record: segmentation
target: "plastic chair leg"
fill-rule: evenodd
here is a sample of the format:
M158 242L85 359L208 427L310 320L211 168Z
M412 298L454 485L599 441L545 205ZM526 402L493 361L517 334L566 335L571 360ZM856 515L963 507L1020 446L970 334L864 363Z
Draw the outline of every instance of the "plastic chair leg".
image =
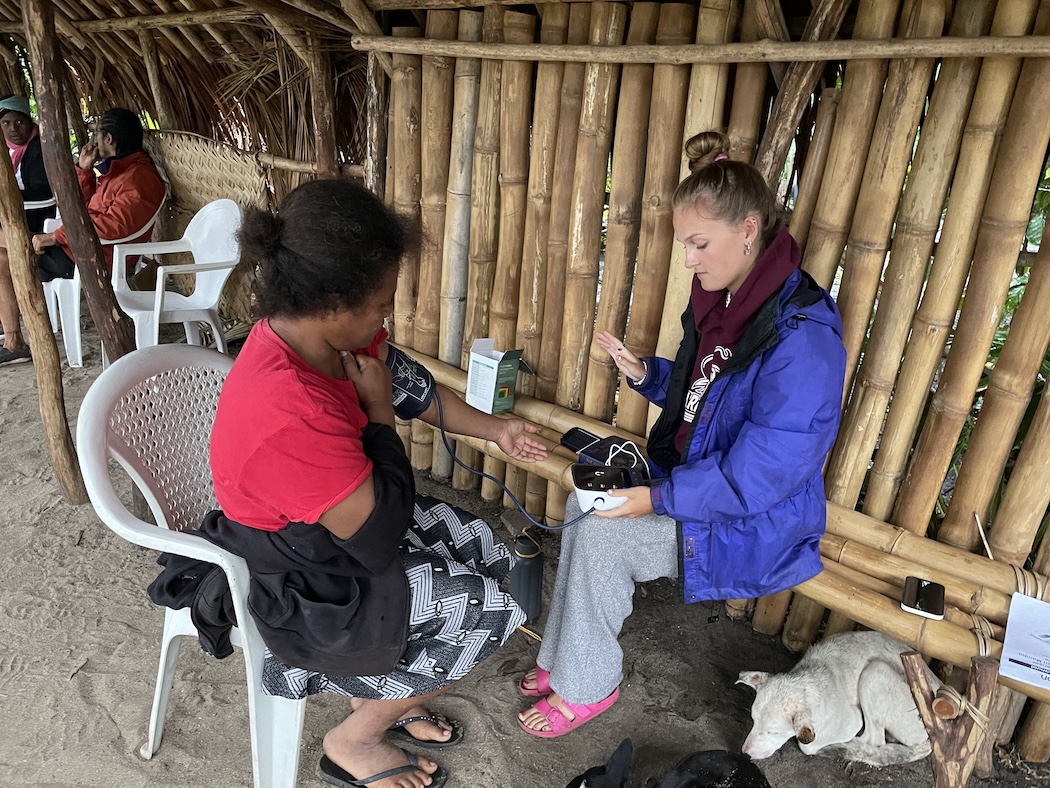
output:
M254 707L249 713L254 781L255 788L295 788L300 755L300 745L305 713L306 701L289 699L265 694L257 683L249 691Z
M217 313L209 312L209 318L207 321L211 328L214 336L217 350L224 354L228 354L227 346L221 322Z
M136 312L132 315L135 329L136 349L155 346L159 343L158 327L153 320L154 316L153 312Z
M189 611L165 609L165 617L153 706L151 712L147 742L140 749L140 755L148 761L159 748L163 734L166 711L174 678L175 668L181 648L181 637L194 631L189 619ZM190 631L185 630L188 623Z
M83 366L80 320L81 316L81 292L78 280L68 280L62 282L58 287L59 312L67 361L71 367L78 368Z
M187 344L198 346L202 345L199 329L196 322L188 321L183 323Z
M45 303L49 319L53 333L58 333L59 329L58 300L58 295L55 289L55 284L53 280L52 282L43 283L43 290Z

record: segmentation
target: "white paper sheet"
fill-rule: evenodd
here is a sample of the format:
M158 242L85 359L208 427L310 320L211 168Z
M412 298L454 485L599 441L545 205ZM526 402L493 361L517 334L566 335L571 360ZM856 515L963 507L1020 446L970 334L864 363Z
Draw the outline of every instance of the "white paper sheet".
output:
M1050 686L1050 604L1019 593L1013 593L1000 664L1000 674L1032 685L1044 687Z

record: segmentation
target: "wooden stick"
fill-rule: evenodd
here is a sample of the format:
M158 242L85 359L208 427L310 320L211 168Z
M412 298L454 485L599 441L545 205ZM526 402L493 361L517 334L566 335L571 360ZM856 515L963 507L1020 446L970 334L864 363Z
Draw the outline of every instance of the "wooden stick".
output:
M756 34L748 38L741 36L741 42L765 39L788 43L791 39L780 3L775 0L754 0L754 6L753 13L755 17ZM770 63L768 67L778 90L781 90L787 69L786 65L782 63ZM745 20L748 9L745 4Z
M387 91L386 78L379 64L375 53L369 53L366 71L366 146L363 170L364 185L381 199L385 193L385 163L387 148Z
M996 153L1021 65L1016 59L984 60L964 132L939 242L918 311L912 320L906 353L898 375L893 399L869 476L863 511L878 519L889 519L936 369L940 366L945 341L955 318L977 236L981 209L984 205ZM997 6L991 29L993 35L1024 35L1031 31L1038 0L1025 0Z
M599 300L595 325L620 337L624 337L633 285L639 240L641 203L653 81L653 66L632 63L622 69L612 159L606 242ZM612 421L619 371L608 354L597 345L592 336L588 341L586 383L582 412L601 421ZM639 2L633 5L627 37L628 44L655 41L661 8L657 3Z
M874 321L852 397L843 419L842 437L832 455L826 476L829 497L846 504L856 503L883 423L907 337L910 320L916 308L934 242L980 67L980 61L959 59L942 63L895 225L893 244ZM957 5L950 34L969 35L986 32L995 7L991 0L968 0Z
M1050 305L1050 235L1045 230L1036 263L1031 269L1022 299L1011 321L1007 341L991 374L979 417L971 435L964 462L959 474L947 514L938 532L939 540L973 549L979 547L980 539L975 522L975 513L984 524L988 522L993 497L1000 484L1022 420L1029 403L1050 339L1050 322L1046 319ZM1023 565L1037 535L1040 517L1024 516L1014 519L1000 508L992 528L994 543L1006 547L1006 556L992 548L997 560ZM1048 485L1038 485L1041 491Z
M68 131L61 122L63 112L55 59L56 47L54 35L53 4L47 0L29 0L25 8L26 37L36 81L34 85L40 113L42 150L49 179L63 217L64 226L81 276L81 282L92 318L100 334L108 357L112 361L135 349L132 322L116 303L101 247L82 197L68 149Z
M323 178L336 177L339 173L335 124L335 117L332 76L332 62L319 37L315 35L310 35L308 49L311 105L313 122L315 156L317 163L317 176Z
M691 69L687 66L658 64L654 69L650 122L653 128L649 135L641 202L642 211L635 281L646 284L634 289L624 345L641 358L656 352L673 242L672 199L680 175L683 135ZM690 4L662 4L658 35L669 44L693 40L695 25L695 10ZM634 391L621 379L616 416L617 425L637 434L645 433L649 402Z
M804 252L806 247L809 231L829 153L836 114L841 94L840 88L826 88L821 91L818 103L815 124L807 155L799 181L798 193L790 219L789 231Z
M421 158L421 228L424 241L420 254L416 319L414 323L413 348L430 356L437 356L439 348L440 299L443 247L452 127L454 65L452 59L427 56L422 59L421 121L422 125ZM430 469L435 451L446 453L440 440L435 441L433 428L417 419L412 422L412 466L419 470ZM456 38L458 27L458 11L428 11L426 22L428 37L439 39Z
M838 60L867 60L968 57L1047 57L1050 53L1050 36L1041 35L1024 37L981 37L957 40L940 38L884 39L842 41L721 43L670 47L645 46L621 47L603 53L597 46L492 45L429 41L404 42L392 38L354 35L350 42L355 50L476 57L495 60L505 59L616 64L639 63L698 64L722 64L746 62L824 62Z
M926 529L961 429L969 411L1002 308L1031 211L1032 197L1042 173L1043 158L1050 135L1050 103L1039 99L1050 79L1050 59L1027 59L1021 71L989 187L962 311L952 339L952 348L915 451L913 460L894 510L893 521L921 533ZM1050 13L1045 22L1050 27Z
M453 117L441 271L439 339L438 357L444 362L459 366L462 362L462 350L467 288L471 210L471 182L473 167L473 148L476 129L481 67L480 59L461 58L456 61L454 77ZM459 17L458 35L461 40L479 40L482 34L482 13L472 11L461 11ZM443 444L437 442L432 465L435 475L444 478L454 473L451 457L446 457Z
M968 713L953 719L944 719L933 713L934 696L929 683L926 665L921 654L912 651L901 655L908 683L917 708L930 738L935 788L966 788L983 741L991 732L982 724L977 724L974 714ZM984 718L991 706L998 673L998 659L974 657L971 663L966 702Z
M0 166L0 223L4 228L10 272L19 309L28 335L38 387L40 413L51 463L60 489L69 504L80 505L88 500L66 416L62 383L60 359L48 317L35 257L31 252L31 239L22 206L22 199L9 157L0 156L4 161ZM48 93L42 73L37 71L37 102L53 101L58 98ZM52 116L55 108L49 106ZM39 104L42 114L45 109Z
M138 36L141 49L142 48L157 121L162 128L174 128L172 115L163 83L160 67L160 63L155 40L152 33L147 30L139 30Z
M860 188L863 171L856 163L866 158L885 80L887 65L885 61L850 62L846 68L830 151L810 230L803 266L825 288L830 287L838 267ZM890 2L863 0L857 13L853 44L860 47L870 39L884 39L891 34L900 4L898 0Z
M789 66L773 106L766 132L755 158L755 166L763 175L770 186L775 190L792 141L806 105L810 100L815 86L825 66L822 62L805 63L796 61ZM826 41L834 38L837 34L850 3L845 0L821 0L809 17L803 39L812 42Z
M1018 751L1024 760L1044 763L1050 760L1050 704L1045 701L1033 704L1023 725L1017 741Z

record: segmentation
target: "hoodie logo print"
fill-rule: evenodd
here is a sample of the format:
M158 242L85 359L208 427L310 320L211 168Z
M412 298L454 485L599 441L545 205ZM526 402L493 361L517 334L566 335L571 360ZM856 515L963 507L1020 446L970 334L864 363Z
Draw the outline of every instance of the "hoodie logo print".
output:
M728 348L718 345L714 351L703 359L700 366L700 377L694 381L686 395L683 418L686 423L691 423L695 420L696 414L703 397L710 385L723 368L725 362L731 358L733 352Z

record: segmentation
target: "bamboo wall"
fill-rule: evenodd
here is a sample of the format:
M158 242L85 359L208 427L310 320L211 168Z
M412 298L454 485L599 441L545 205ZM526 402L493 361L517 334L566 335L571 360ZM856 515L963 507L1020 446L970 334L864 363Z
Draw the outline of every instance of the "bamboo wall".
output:
M546 62L396 55L390 106L425 108L417 137L394 117L395 202L399 210L418 210L419 185L399 162L422 160L422 209L429 245L418 268L405 271L393 340L447 365L446 382L460 387L471 340L492 335L500 348L521 347L535 376L521 380L518 413L558 412L561 425L541 424L552 442L566 424L599 422L641 437L654 416L592 340L596 327L621 334L636 354L674 354L689 286L671 226L670 195L685 169L682 140L700 129L729 129L736 159L758 159L772 184L793 195L790 229L804 247L804 267L833 292L842 311L849 364L841 431L825 471L833 522L823 549L828 571L801 589L758 602L753 625L802 650L821 632L845 631L858 620L911 640L933 654L965 665L970 655L999 649L1012 590L1047 596L1047 548L1035 573L1023 571L1050 501L1050 404L1030 401L1050 338L1050 250L1021 260L1019 253L1050 139L1049 59L921 57L779 67L780 91L768 65ZM540 17L500 7L426 13L427 37L486 42L615 45L717 43L757 39L763 3L705 0L699 4L594 2L535 6ZM940 0L864 1L855 9L853 39L1047 35L1050 31L1050 3L1033 0L959 0L948 17ZM558 523L564 513L564 457L527 474L478 441L461 441L456 455L505 480L532 513ZM949 587L950 614L935 636L895 606L904 575L935 576ZM1012 278L1022 264L1031 265L1029 281L993 371L981 382ZM449 477L451 465L426 428L404 433L415 467ZM835 37L847 4L822 2L805 33L811 41ZM1046 730L1022 736L1032 757L1046 750ZM947 511L936 510L946 475L958 479ZM979 518L996 561L966 555L980 547ZM477 478L456 470L453 487L472 487ZM965 428L971 448L959 459L956 447ZM503 491L486 482L481 495L496 500ZM1045 725L1046 710L1038 706L1031 725ZM422 72L422 80L401 77L404 68Z

